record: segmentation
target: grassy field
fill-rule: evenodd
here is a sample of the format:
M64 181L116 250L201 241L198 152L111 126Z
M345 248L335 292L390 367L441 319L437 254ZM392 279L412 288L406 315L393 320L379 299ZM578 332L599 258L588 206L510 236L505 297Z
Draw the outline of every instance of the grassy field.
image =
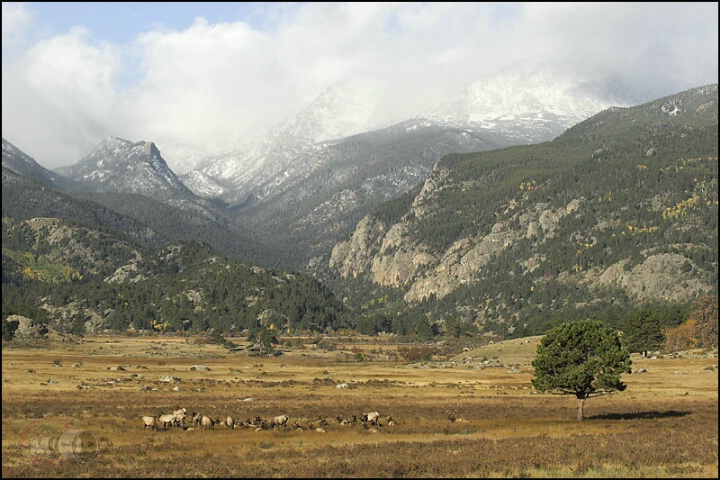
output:
M398 346L381 339L338 338L325 342L326 348L295 338L279 357L252 357L192 339L157 337L86 337L82 343L56 343L49 349L4 346L2 354L2 477L619 477L718 477L718 358L704 352L644 359L633 355L633 373L623 377L628 390L586 401L584 422L575 421L575 398L566 395L538 394L531 386L533 359L539 337L503 342L437 357L432 361L409 363L398 356ZM179 406L211 417L249 419L285 414L305 427L324 417L324 430L285 428L269 429L237 428L144 430L141 417L168 413ZM335 417L350 418L372 410L381 413L381 427L341 426ZM160 382L162 376L177 377L177 382ZM386 415L392 415L398 425L387 425ZM208 372L190 368L199 365L209 367ZM467 420L451 422L449 415Z

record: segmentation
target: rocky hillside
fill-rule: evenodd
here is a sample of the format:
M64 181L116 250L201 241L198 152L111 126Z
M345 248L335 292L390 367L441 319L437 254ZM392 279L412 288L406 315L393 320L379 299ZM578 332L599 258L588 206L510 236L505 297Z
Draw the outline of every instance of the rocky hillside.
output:
M683 302L717 289L718 259L718 97L717 84L666 97L637 107L608 109L575 126L552 142L479 153L444 156L421 188L363 218L349 238L335 246L327 262L327 279L361 294L357 304L390 311L407 302L435 320L460 317L501 333L518 329L533 333L533 325L552 315L654 300Z
M323 331L327 328L346 328L350 318L329 290L311 277L253 266L224 257L198 241L182 242L156 247L145 247L111 229L95 228L56 218L35 218L23 221L4 216L2 234L2 294L3 316L22 315L59 332L95 332L107 329L122 332L129 330L166 332L229 333L260 328Z

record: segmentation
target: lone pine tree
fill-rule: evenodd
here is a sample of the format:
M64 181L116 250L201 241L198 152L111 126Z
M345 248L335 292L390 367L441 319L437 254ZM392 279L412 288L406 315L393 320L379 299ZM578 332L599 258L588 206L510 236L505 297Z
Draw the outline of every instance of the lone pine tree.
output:
M630 373L631 360L628 351L622 346L619 335L615 330L599 321L588 319L580 321L564 323L548 331L538 346L537 355L532 364L535 370L535 376L532 381L533 388L541 392L558 392L564 394L574 394L578 400L577 418L581 422L584 418L584 401L590 397L625 390L626 386L619 377L624 373Z

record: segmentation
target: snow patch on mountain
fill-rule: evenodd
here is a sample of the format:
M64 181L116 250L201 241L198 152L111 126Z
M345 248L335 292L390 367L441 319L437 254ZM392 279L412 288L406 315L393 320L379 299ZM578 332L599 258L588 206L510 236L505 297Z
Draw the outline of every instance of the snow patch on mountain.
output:
M216 179L200 171L194 170L180 177L183 183L194 193L200 197L207 198L213 198L220 197L228 191L228 188L224 186Z
M550 140L568 128L603 110L613 106L627 107L639 104L646 100L644 96L626 87L620 77L609 74L599 74L535 59L515 64L497 73L470 84L460 96L448 103L422 113L415 118L419 124L441 125L474 130L489 130L500 129L531 142Z
M470 84L458 98L402 122L407 132L428 127L452 128L470 133L483 131L501 144L532 143L551 140L579 122L609 107L637 105L646 99L630 91L617 76L597 74L540 59L534 59L517 63L506 69ZM265 141L250 151L236 151L219 156L199 170L215 180L227 182L233 186L221 195L231 204L251 204L269 196L289 179L305 176L324 163L326 149L345 138L385 128L380 115L382 86L372 79L351 79L327 89L297 115L274 128Z
M293 160L322 149L324 145L347 137L383 126L378 114L380 85L374 80L363 78L355 78L340 83L323 91L314 102L301 111L294 117L280 124L271 130L266 140L249 152L236 152L223 155L206 167L199 169L205 174L215 178L229 181L238 188L240 197L278 175L293 176L307 171L313 165L299 165Z
M76 164L56 170L60 174L83 183L88 189L101 192L111 192L134 193L165 200L179 196L192 196L192 194L167 165L156 145L152 142L134 142L114 137L109 137L97 143L93 151Z

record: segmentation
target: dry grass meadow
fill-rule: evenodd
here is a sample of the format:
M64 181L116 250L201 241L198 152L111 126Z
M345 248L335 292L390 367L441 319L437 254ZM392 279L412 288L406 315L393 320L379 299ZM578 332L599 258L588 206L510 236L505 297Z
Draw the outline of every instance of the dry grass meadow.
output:
M532 361L539 337L502 342L428 362L407 363L394 354L397 347L382 340L370 343L338 338L328 350L296 340L280 357L258 358L185 338L86 337L83 343L57 343L51 349L4 347L2 354L2 477L541 477L718 477L718 358L701 351L682 357L659 356L651 360L633 356L633 374L625 376L627 391L589 399L585 406L586 422L575 421L575 398L566 395L538 394L531 389ZM322 417L328 420L323 432L282 427L274 429L237 428L144 430L141 416L168 413L179 406L213 417L270 418L281 413L306 426ZM349 417L376 410L382 415L381 427L340 426L336 416ZM158 381L164 375L180 378L175 384ZM210 371L190 370L192 365L206 365ZM468 421L449 421L449 412ZM387 425L386 415L392 415L398 425Z

